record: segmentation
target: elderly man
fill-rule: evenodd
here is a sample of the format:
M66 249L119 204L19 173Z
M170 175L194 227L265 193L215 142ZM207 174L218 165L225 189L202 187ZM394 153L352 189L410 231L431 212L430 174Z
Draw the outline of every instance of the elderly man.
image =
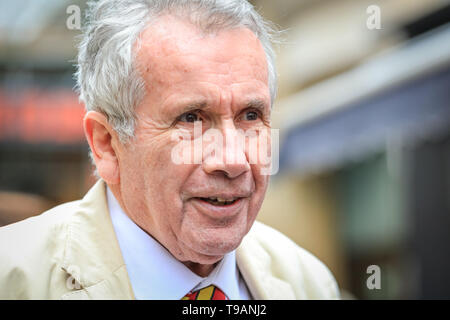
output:
M269 178L262 161L250 161L249 143L263 132L270 131L270 113L276 89L276 75L268 25L245 0L124 0L104 0L90 4L87 26L79 49L78 82L80 95L88 111L84 119L84 129L100 179L82 200L61 205L39 216L0 229L0 298L21 299L286 299L333 299L339 297L336 283L330 272L320 261L275 230L254 221L263 201ZM183 152L192 151L194 161L180 163L173 158L177 148ZM222 135L221 143L204 138L213 129ZM238 136L244 137L244 143L227 143ZM191 138L180 145L180 133ZM199 141L203 143L201 149L192 150ZM243 134L248 131L257 132L252 136ZM258 140L258 149L265 143ZM207 148L213 144L220 149Z

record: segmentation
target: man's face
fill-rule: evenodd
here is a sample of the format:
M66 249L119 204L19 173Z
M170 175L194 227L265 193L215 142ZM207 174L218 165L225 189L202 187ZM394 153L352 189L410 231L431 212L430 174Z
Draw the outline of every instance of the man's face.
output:
M264 51L258 39L250 30L243 28L219 32L214 35L203 35L191 24L171 16L163 16L144 31L136 47L138 68L146 83L146 95L136 111L138 119L135 132L135 138L118 152L120 175L120 192L124 209L136 223L169 250L178 260L204 264L211 264L221 259L223 255L237 247L253 223L262 203L268 182L268 175L261 175L261 164L250 164L248 150L237 145L227 147L225 143L238 130L270 130L270 97L267 79L267 64ZM246 160L240 163L227 161L205 150L201 152L202 162L195 164L178 164L173 161L173 150L180 141L173 139L174 132L192 133L201 120L202 130L215 129L223 134L223 154L233 154L237 158L241 156ZM212 201L212 198L223 198L233 202L225 205ZM203 149L209 143L204 140Z

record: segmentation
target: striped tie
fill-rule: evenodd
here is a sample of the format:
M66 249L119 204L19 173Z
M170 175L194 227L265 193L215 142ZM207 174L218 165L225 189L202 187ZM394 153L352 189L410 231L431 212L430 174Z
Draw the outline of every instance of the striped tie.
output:
M224 292L217 287L213 285L209 286L193 292L190 292L184 296L181 300L229 300L227 296L224 293Z

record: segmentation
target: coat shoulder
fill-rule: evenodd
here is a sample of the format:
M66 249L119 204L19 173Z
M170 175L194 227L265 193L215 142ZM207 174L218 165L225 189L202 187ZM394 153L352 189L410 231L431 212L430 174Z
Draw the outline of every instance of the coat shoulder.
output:
M26 219L0 228L0 239L5 240L12 245L10 246L0 246L0 254L7 254L11 255L20 254L25 250L32 250L43 241L58 240L63 240L59 237L55 239L53 238L60 233L64 233L72 221L73 216L78 210L78 205L80 201L74 201L59 205L46 211L41 214Z
M79 201L73 201L55 207L41 214L0 228L0 278L0 298L7 299L32 299L36 296L53 298L46 293L37 291L47 287L49 283L54 282L54 277L63 275L61 268L67 238L74 215L78 211ZM29 286L31 282L35 286Z
M268 267L273 275L291 284L295 293L297 299L339 299L340 295L336 280L326 265L311 253L297 244L279 231L260 222L255 222L247 237L244 239L252 250L260 252L260 257L268 261Z

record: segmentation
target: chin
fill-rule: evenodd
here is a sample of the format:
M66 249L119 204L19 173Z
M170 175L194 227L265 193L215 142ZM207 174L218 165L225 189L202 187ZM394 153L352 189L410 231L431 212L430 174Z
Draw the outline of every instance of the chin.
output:
M235 236L230 239L230 232L222 237L221 237L216 234L212 235L208 238L204 238L203 241L199 241L193 242L191 248L199 257L203 257L203 259L208 260L220 259L226 254L236 249L242 241L242 237L238 236Z
M246 215L241 215L228 224L220 226L208 223L206 224L186 224L182 230L178 239L183 243L187 253L195 260L207 260L215 262L221 259L226 254L236 249L240 244L243 238L246 234L248 230L247 228L248 224L246 219Z

